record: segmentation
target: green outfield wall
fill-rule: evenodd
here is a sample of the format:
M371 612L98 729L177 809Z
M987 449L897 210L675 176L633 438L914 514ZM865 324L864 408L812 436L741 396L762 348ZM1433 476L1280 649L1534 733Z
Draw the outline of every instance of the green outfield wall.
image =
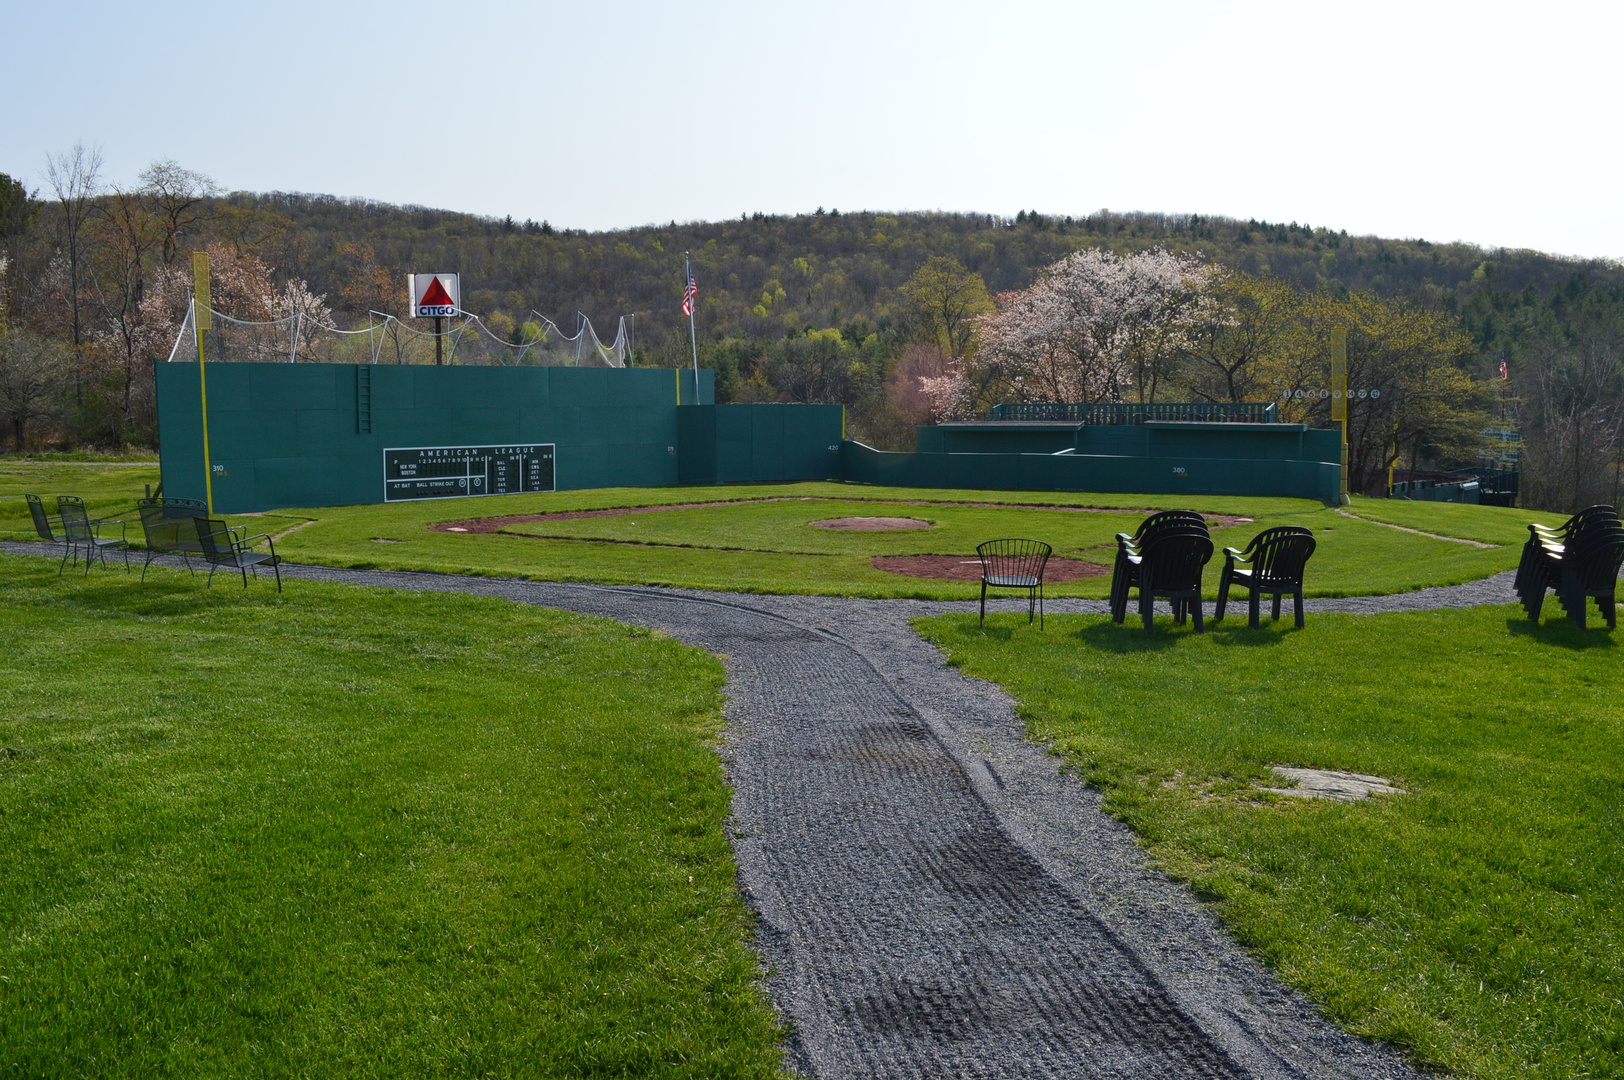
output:
M855 443L846 444L843 475L846 480L883 485L1002 490L1064 490L1124 493L1309 497L1331 505L1340 500L1339 432L1286 424L1210 424L1168 422L1129 426L1071 428L1062 433L1054 423L951 425L919 429L920 453L886 453Z
M385 451L553 448L551 470L556 489L666 485L679 481L678 394L684 406L713 403L713 372L680 371L663 369L236 363L207 364L210 454L216 512L231 513L278 508L385 502ZM157 381L162 477L165 495L202 499L204 492L199 375L195 363L158 364Z
M771 482L816 479L841 480L844 408L837 405L737 404L677 409L679 440L679 483L706 484L741 482Z
M1285 424L1160 423L1097 426L1035 422L948 424L919 429L920 453L884 453L844 439L843 408L831 405L765 404L714 405L713 373L662 369L218 363L208 365L209 440L215 510L220 513L586 488L825 480L936 488L1293 496L1338 502L1338 433ZM200 389L196 364L159 364L157 375L162 479L166 496L205 498Z

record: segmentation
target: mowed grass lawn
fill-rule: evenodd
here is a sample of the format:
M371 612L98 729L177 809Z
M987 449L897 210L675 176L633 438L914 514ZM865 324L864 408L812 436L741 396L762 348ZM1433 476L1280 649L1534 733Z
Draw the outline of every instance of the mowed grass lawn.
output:
M1018 699L1028 729L1105 792L1109 810L1134 827L1158 863L1211 899L1241 940L1350 1029L1409 1047L1423 1062L1480 1078L1624 1077L1624 671L1616 633L1577 630L1558 618L1535 627L1513 606L1370 616L1310 615L1306 630L1245 628L1244 616L1204 635L1171 629L1165 615L1155 633L1093 617L1051 615L1042 630L1015 616L930 618L915 624L965 672L1000 684ZM1272 763L1383 775L1408 792L1351 805L1259 794Z
M41 494L49 501L62 494L76 495L85 499L93 517L129 517L131 541L139 541L141 537L139 518L134 513L135 501L145 495L147 484L156 488L160 480L158 462L67 461L0 458L0 539L32 540L36 534L26 502L21 496L25 493Z
M950 599L975 597L977 585L906 577L872 567L875 555L937 554L973 559L977 542L1001 536L1027 536L1049 542L1060 555L1111 565L1115 532L1133 531L1146 512L1175 507L1253 518L1251 522L1213 529L1215 545L1241 547L1262 528L1290 523L1314 528L1320 545L1307 578L1311 596L1380 594L1471 581L1514 567L1528 520L1559 523L1561 516L1498 508L1403 504L1424 531L1497 545L1487 548L1401 531L1373 519L1388 510L1385 499L1357 499L1351 516L1309 501L1294 499L912 489L828 483L598 490L370 506L275 511L280 527L301 526L277 544L292 559L363 568L432 569L588 582L654 584L755 592ZM648 513L508 524L503 535L430 531L429 524L462 519L646 506ZM932 528L897 532L855 532L814 528L813 520L848 516L903 516L927 520ZM1048 587L1049 595L1102 598L1108 593L1107 575ZM732 505L655 511L657 506L722 501ZM1002 508L954 505L991 502Z
M0 1075L36 1077L763 1077L777 1075L780 1032L760 990L723 824L729 802L716 751L723 671L713 656L625 625L488 599L294 582L280 598L269 586L206 588L183 572L154 569L143 586L119 569L60 579L46 560L0 556Z
M608 489L344 507L277 509L230 519L257 532L278 533L277 550L293 560L348 567L446 571L613 584L647 584L766 593L804 593L883 598L966 599L977 595L977 585L904 576L871 565L874 555L947 555L973 561L977 542L1001 536L1027 536L1049 542L1059 555L1110 566L1116 532L1132 532L1147 512L1175 507L1253 520L1214 528L1215 546L1241 546L1265 527L1290 524L1314 528L1319 545L1306 582L1311 596L1385 594L1476 580L1514 566L1530 520L1558 524L1562 515L1498 508L1357 498L1348 513L1307 500L1281 498L920 489L820 483ZM0 538L29 539L34 535L20 492L81 494L98 515L128 518L131 542L142 541L133 502L158 478L156 466L0 460ZM496 534L441 532L428 526L463 519L644 507L645 513L509 524ZM911 516L931 523L928 528L887 533L815 529L814 520L848 516ZM1109 592L1107 575L1048 585L1049 595L1101 598ZM712 501L727 504L672 511L656 507ZM1208 575L1215 587L1221 552Z

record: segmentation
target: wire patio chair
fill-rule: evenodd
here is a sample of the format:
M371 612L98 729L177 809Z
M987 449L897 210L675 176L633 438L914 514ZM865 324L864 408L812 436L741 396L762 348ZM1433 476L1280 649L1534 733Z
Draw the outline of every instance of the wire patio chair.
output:
M1034 612L1041 628L1043 617L1043 574L1053 547L1044 542L1030 539L1006 538L988 541L978 545L977 550L982 566L980 612L980 622L984 624L988 589L1019 589L1027 591L1029 603L1029 624L1033 619Z

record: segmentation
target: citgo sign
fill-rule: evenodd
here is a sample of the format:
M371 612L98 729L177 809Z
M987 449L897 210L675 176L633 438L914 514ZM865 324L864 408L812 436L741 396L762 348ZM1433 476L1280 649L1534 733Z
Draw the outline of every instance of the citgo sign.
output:
M408 274L411 317L418 318L440 317L457 317L460 313L459 274Z

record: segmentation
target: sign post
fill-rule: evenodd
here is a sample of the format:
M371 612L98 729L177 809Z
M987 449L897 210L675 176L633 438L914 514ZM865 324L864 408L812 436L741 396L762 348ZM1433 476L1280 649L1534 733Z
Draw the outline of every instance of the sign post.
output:
M210 459L204 343L204 332L212 326L209 267L209 255L205 252L195 252L193 258L194 281L193 301L194 332L197 343L200 385L202 452L205 475L206 511L212 519L214 512L212 498L212 471Z
M1347 333L1345 328L1331 329L1331 419L1340 422L1341 434L1341 500L1343 504L1349 504L1349 465L1347 351L1346 347Z
M411 318L425 317L434 319L436 365L442 365L442 319L460 316L460 285L458 273L444 274L408 274Z

